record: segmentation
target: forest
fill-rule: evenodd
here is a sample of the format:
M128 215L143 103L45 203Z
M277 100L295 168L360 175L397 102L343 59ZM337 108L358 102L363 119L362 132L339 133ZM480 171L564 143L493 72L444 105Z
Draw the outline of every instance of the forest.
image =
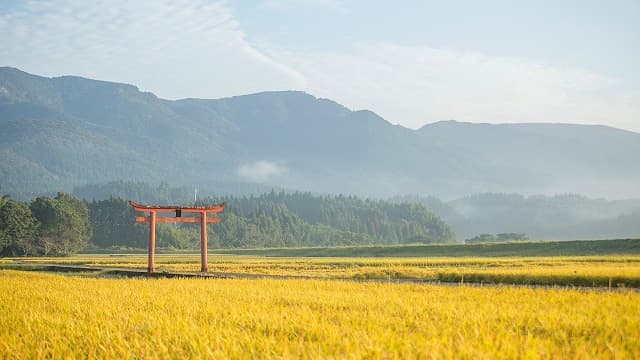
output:
M599 198L591 198L576 194L538 195L529 195L502 193L481 193L450 200L443 200L433 196L396 196L385 198L376 198L385 202L400 204L410 203L419 204L449 225L459 241L470 240L483 234L523 234L531 240L561 240L626 238L637 237L640 233L640 199L611 200ZM73 194L88 201L108 199L113 196L128 199L138 199L143 202L152 203L189 203L194 201L194 187L183 186L175 187L163 182L156 185L140 182L117 181L108 183L79 186L74 188ZM223 183L199 187L199 194L224 194L228 197L232 195L239 199L243 197L251 198L251 194L269 193L271 189L257 187L253 189L237 185L233 188ZM288 199L285 204L296 213L304 210L294 205L294 201ZM304 220L313 223L319 221L310 214L304 212L302 216ZM493 240L488 236L483 241L502 241L495 235ZM284 189L287 194L295 194L295 191ZM320 198L326 195L313 195ZM520 240L516 237L509 240Z
M0 255L5 256L63 256L70 255L86 247L92 235L92 230L89 220L89 214L86 202L66 193L58 193L57 197L38 197L27 203L14 200L5 195L0 197Z
M218 248L288 247L417 243L441 243L454 241L455 235L452 229L435 215L418 204L397 204L381 201L365 200L352 196L320 196L307 193L272 192L256 196L232 196L199 200L198 205L225 202L227 206L221 217L222 223L207 227L209 247ZM118 247L144 248L147 243L148 226L132 222L135 214L124 198L112 197L104 200L92 200L88 205L91 224L94 232L91 243L99 248ZM157 225L157 243L160 247L180 249L198 248L200 235L199 227L188 224L162 224Z
M221 223L208 227L208 240L210 248L245 248L323 246L454 242L455 234L447 224L420 204L390 202L338 195L320 195L298 192L272 191L261 195L233 195L218 197L205 197L197 200L196 205L226 202L227 206L221 217ZM0 250L3 255L40 255L57 256L71 254L86 248L127 248L131 249L146 248L148 239L148 225L134 222L136 214L128 203L128 199L151 203L194 204L193 195L181 188L171 188L165 183L152 187L144 183L120 183L114 183L112 191L118 189L123 192L103 199L86 200L74 195L60 193L55 197L37 197L29 203L13 200L4 195L0 204ZM156 227L157 247L171 249L194 249L199 246L200 228L191 224L161 223Z

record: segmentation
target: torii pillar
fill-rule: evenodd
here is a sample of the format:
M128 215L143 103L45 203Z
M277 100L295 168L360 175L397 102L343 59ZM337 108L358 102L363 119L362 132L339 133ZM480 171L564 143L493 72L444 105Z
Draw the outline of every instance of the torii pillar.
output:
M149 251L147 272L152 275L155 270L155 234L156 222L176 222L193 223L200 222L201 226L201 272L208 272L207 257L207 236L206 223L219 223L221 219L218 217L208 217L206 213L218 213L223 211L226 205L225 203L206 206L174 206L146 205L140 204L133 201L128 201L135 211L148 212L150 216L139 216L135 218L135 222L149 222ZM201 217L182 217L182 212L191 213L199 213ZM175 212L175 216L166 216L158 217L157 212Z

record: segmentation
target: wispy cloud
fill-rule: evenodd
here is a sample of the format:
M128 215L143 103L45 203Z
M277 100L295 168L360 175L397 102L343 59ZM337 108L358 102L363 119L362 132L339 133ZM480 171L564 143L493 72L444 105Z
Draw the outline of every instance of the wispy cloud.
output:
M112 0L106 1L61 0L48 2L27 2L22 6L0 14L0 63L47 75L55 75L71 73L90 77L134 83L165 97L215 97L280 88L295 88L305 84L296 71L267 57L249 43L233 16L232 10L223 2L177 0L141 1Z
M281 9L304 8L318 8L329 9L338 11L343 12L348 12L346 8L341 0L307 0L303 1L295 0L267 0L263 2L263 6Z
M522 58L494 57L475 52L436 49L424 46L403 46L386 43L361 44L353 53L332 53L298 54L270 51L272 56L298 70L306 79L309 91L319 96L333 98L352 108L371 108L391 121L415 128L432 121L448 119L495 122L561 122L609 124L629 129L640 130L640 96L625 94L619 89L619 79L582 69L560 68Z

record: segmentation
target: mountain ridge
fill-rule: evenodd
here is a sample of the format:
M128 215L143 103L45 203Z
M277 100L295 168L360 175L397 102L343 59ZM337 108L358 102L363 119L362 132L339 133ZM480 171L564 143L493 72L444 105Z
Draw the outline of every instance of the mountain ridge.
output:
M640 196L640 173L631 154L640 153L640 134L603 125L543 124L481 124L447 121L426 124L417 130L395 125L370 110L352 110L332 100L319 98L301 91L271 91L214 99L195 99L165 100L132 85L73 76L42 77L3 66L0 72L0 173L4 179L0 185L3 192L26 195L61 190L69 190L74 186L118 180L148 181L155 182L166 180L173 184L260 183L264 185L319 192L350 193L383 197L406 194L428 194L450 198L481 192L558 193L575 192L591 196L615 198Z
M538 126L542 127L549 126L560 126L582 128L598 128L615 130L626 133L632 133L640 136L640 132L619 128L613 126L601 124L579 124L560 122L538 122L500 123L478 122L470 122L451 119L449 120L441 120L424 124L415 131L423 131L421 130L440 126L455 125L474 126L483 127L481 126L492 127L534 127Z

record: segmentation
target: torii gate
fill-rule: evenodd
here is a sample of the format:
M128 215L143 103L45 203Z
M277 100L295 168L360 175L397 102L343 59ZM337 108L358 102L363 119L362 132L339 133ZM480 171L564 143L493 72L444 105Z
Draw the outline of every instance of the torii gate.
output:
M218 213L223 211L225 207L225 203L206 206L171 206L149 205L140 204L130 200L129 203L135 211L145 212L149 213L149 216L136 216L135 222L149 222L149 239L148 272L151 275L155 270L155 232L156 222L174 222L193 223L200 222L201 226L201 272L208 272L207 259L207 240L206 223L219 223L221 219L218 217L208 217L206 213ZM157 212L175 212L175 216L157 217ZM182 212L189 213L199 213L201 217L182 217Z

